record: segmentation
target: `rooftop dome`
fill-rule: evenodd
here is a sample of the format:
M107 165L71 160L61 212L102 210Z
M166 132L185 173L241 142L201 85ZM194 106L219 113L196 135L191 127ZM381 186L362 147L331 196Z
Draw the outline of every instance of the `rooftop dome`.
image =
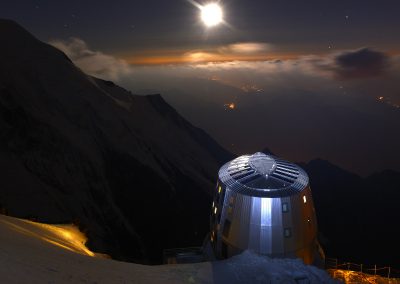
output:
M221 181L230 187L234 191L246 195L262 197L283 197L292 195L301 192L308 184L309 179L305 171L295 164L260 152L250 155L243 155L227 163L220 169L219 174Z

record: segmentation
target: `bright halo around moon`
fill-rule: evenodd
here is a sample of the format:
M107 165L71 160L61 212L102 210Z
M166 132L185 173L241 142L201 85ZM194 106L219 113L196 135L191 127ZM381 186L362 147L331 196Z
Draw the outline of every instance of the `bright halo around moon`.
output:
M221 7L216 3L211 3L201 7L201 18L203 22L207 27L211 27L215 26L219 24L223 21L223 12Z

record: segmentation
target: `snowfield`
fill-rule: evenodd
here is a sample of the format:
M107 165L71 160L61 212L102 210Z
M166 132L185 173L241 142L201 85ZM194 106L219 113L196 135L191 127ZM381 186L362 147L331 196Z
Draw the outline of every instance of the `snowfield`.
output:
M299 260L282 260L260 257L248 252L228 260L215 262L207 262L196 264L149 266L122 262L109 259L91 252L84 246L85 236L78 231L76 227L68 225L59 226L42 224L0 215L0 283L337 283L324 271L311 266L306 266Z

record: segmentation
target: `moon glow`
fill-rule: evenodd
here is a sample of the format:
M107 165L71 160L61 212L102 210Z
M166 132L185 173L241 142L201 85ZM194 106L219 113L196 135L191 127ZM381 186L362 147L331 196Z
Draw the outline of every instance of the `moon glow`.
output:
M216 3L211 3L201 7L201 18L203 22L207 27L211 27L215 26L219 24L223 21L223 12L220 6Z

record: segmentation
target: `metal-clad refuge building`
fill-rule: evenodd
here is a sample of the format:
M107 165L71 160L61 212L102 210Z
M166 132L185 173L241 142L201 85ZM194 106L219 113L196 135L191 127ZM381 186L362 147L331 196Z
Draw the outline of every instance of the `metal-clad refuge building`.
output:
M230 257L248 249L262 255L267 255L271 257L287 258L296 257L301 258L307 264L313 264L323 259L323 253L317 241L317 221L307 174L297 165L263 153L258 152L252 155L243 155L223 165L220 171L213 203L210 221L210 241L215 256L220 259Z

